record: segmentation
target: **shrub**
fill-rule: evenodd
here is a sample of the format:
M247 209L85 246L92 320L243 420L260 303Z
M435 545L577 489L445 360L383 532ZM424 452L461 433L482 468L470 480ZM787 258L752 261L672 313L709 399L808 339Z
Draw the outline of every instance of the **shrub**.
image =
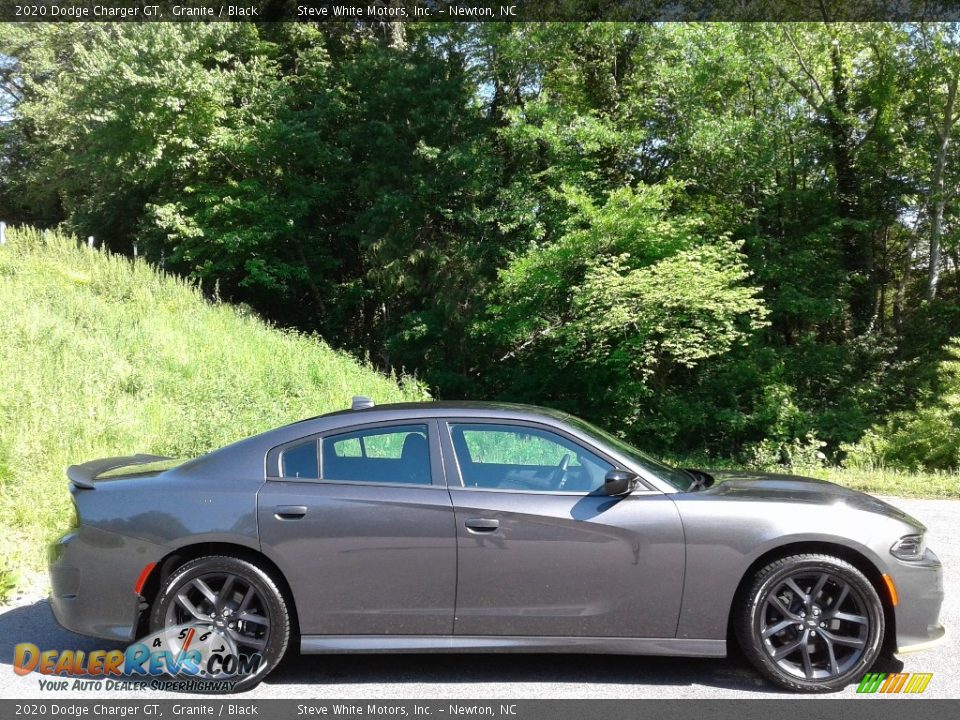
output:
M828 462L823 450L827 443L820 440L812 433L808 433L805 437L784 441L765 439L749 447L746 453L746 466L758 470L776 470L788 468L792 470L813 470L825 467Z
M858 442L842 447L846 454L845 464L850 467L863 468L886 467L914 470L960 470L960 340L954 340L950 347L950 358L940 365L938 376L941 391L934 400L922 404L914 411L904 411L893 414L884 423L873 426Z

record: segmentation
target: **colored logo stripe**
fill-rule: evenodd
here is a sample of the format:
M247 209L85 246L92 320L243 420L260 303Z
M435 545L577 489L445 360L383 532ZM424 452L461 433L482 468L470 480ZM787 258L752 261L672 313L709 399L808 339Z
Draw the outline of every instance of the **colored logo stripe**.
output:
M867 673L862 679L857 689L857 693L876 693L881 684L886 677L886 673Z
M877 692L886 694L907 693L917 694L923 693L933 677L933 673L868 673L861 680L857 688L856 693L872 694Z
M905 673L892 673L887 678L880 690L881 693L899 693L907 680L909 674Z
M933 674L931 673L914 673L902 692L909 693L923 693L932 678Z

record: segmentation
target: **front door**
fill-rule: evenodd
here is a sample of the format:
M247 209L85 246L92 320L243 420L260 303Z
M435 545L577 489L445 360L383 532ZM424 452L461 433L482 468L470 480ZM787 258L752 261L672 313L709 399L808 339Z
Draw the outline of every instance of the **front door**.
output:
M673 501L659 491L639 490L623 498L608 497L600 492L605 474L615 466L611 461L558 429L534 424L483 422L474 419L445 422L444 447L451 495L455 512L459 558L455 634L459 635L562 636L658 638L675 636L681 599L684 568L683 528Z
M280 564L296 598L301 632L305 635L448 635L452 632L456 576L456 547L453 509L440 471L439 446L434 422L371 425L291 443L281 450L277 465L279 477L268 479L258 498L259 530L264 551Z

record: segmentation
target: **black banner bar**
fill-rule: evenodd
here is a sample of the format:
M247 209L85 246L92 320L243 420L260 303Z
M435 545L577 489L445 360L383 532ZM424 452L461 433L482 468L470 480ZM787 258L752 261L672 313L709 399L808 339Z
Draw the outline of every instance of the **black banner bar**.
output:
M771 716L783 720L836 717L846 720L901 720L906 716L916 720L936 720L959 717L960 700L933 700L911 699L907 709L901 701L880 698L840 700L807 699L769 700L483 700L245 700L242 695L229 700L184 697L182 701L142 699L124 700L72 700L66 699L0 700L0 716L8 720L98 720L104 718L148 720L169 720L203 718L257 718L261 720L325 720L337 718L436 720L450 718L495 718L499 720L677 720L699 717L715 720L768 720Z
M960 21L960 0L494 0L244 0L182 0L178 2L163 0L0 0L0 22L282 22L510 22L565 21L777 21L781 22L910 21Z

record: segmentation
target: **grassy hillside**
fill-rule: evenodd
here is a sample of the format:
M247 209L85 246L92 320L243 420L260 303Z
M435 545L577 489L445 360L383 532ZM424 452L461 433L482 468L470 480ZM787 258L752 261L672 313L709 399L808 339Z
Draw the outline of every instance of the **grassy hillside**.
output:
M69 503L64 468L69 464L99 457L144 452L189 457L283 423L347 406L353 394L367 394L382 402L423 397L419 387L383 376L312 337L279 330L234 307L206 301L196 289L150 265L79 247L74 239L52 233L47 239L34 230L12 229L0 251L0 544L4 549L0 577L43 568L44 546L67 522Z

